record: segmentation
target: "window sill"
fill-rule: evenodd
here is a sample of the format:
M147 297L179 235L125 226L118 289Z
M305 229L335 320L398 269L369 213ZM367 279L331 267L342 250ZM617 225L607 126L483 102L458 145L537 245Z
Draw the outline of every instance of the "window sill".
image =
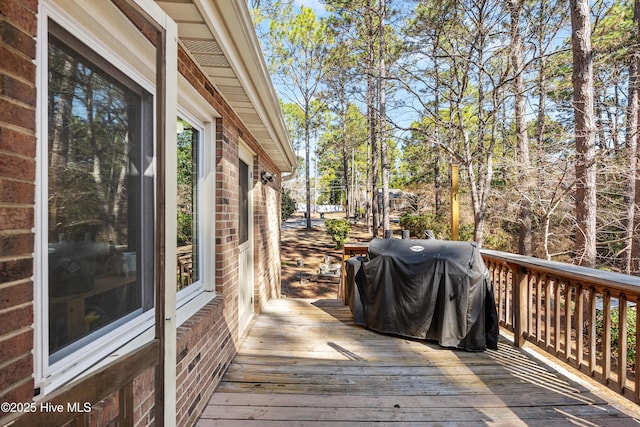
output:
M202 291L194 297L186 301L179 306L177 310L176 321L177 327L180 327L183 323L194 315L207 304L216 298L216 292L212 291Z
M153 340L155 335L155 329L152 321L146 321L146 327L139 333L123 345L119 347L108 355L81 372L79 372L75 369L71 369L65 374L61 375L54 381L50 381L46 384L43 384L44 392L36 398L46 398L47 395L65 383L90 376L112 362L139 348L145 344ZM182 304L177 310L177 328L194 315L206 305L217 297L215 291L202 291Z
M44 398L51 393L65 384L76 381L91 375L113 361L131 352L154 339L155 334L153 317L148 315L144 318L138 320L139 324L136 326L134 322L130 322L128 330L120 328L112 332L111 336L107 342L102 344L115 349L106 355L92 354L90 351L82 356L79 354L72 357L57 369L56 367L53 374L44 379L40 385L41 393L37 398ZM120 336L121 344L116 343ZM91 351L91 344L86 348Z

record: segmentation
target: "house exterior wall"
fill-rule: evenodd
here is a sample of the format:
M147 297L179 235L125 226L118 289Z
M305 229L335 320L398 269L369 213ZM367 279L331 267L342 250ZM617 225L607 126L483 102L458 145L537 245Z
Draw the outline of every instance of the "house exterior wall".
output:
M36 104L35 67L37 20L37 0L24 1L2 0L0 4L0 402L22 402L32 400L34 384L32 375L33 367L33 285L32 281L33 267L34 236L32 231L34 224L36 131L35 120Z
M239 145L241 140L255 153L253 181L254 239L254 277L256 294L276 296L275 292L266 292L267 289L279 290L279 275L272 274L265 279L257 272L265 270L265 264L275 263L279 273L279 240L266 251L262 251L262 240L266 235L258 231L263 218L279 218L279 192L277 202L278 209L268 211L269 206L262 203L259 194L265 189L259 178L259 170L267 170L274 174L278 173L277 169L241 122L186 52L180 47L178 58L179 71L222 117L216 122L216 224L215 247L216 292L219 296L178 328L178 370L177 374L178 412L178 425L191 425L196 421L235 354L238 346L238 218L239 214L238 181L238 167ZM272 233L271 237L280 237Z
M253 206L254 218L254 311L259 313L268 299L278 297L280 293L279 222L280 214L280 171L188 54L180 46L178 54L178 70L221 117L216 120L215 211L207 214L216 219L215 236L205 236L215 240L215 297L177 328L177 426L194 425L238 349L238 153L240 140L254 152ZM34 397L34 329L34 287L47 285L34 282L34 224L36 165L36 49L38 0L0 0L0 402L29 402ZM149 370L134 380L134 416L136 425L153 425L154 383L153 370ZM118 412L118 393L93 406L89 424L93 426L115 425ZM260 179L260 173L263 169L277 176L275 182L264 185ZM1 425L4 414L0 414Z
M281 207L279 190L281 183L281 178L278 174L273 183L266 185L258 185L254 194L255 205L261 207L254 215L254 237L256 258L255 267L255 280L256 284L254 300L254 312L261 312L268 299L280 298L281 292L280 230ZM272 166L258 159L254 176L260 177L260 170L273 170Z

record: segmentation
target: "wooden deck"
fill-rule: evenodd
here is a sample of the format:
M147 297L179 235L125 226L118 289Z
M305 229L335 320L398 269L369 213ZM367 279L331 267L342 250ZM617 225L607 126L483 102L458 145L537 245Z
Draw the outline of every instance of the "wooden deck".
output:
M412 425L530 425L637 426L639 417L632 406L613 405L603 399L604 394L560 374L504 340L497 351L474 353L444 349L434 344L379 334L354 324L348 307L336 300L279 299L271 301L257 320L200 419L197 426L305 426Z

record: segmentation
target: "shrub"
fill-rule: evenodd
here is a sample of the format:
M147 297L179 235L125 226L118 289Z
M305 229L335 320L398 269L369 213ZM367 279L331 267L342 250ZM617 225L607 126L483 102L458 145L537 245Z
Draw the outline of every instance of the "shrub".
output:
M401 228L405 230L409 230L412 237L417 238L424 238L424 232L427 230L432 230L436 238L441 239L449 239L449 234L448 225L431 214L413 215L415 214L406 214L401 217L400 222Z
M177 242L179 246L188 245L193 244L192 218L190 214L183 212L178 212L177 223Z
M447 218L438 217L431 214L418 215L410 214L404 214L400 220L400 225L402 229L409 230L412 237L421 239L424 238L424 231L428 230L432 230L436 238L445 240L450 238L450 225ZM462 241L470 241L473 237L473 225L460 224L459 229L459 239Z
M291 196L289 189L281 188L281 213L282 221L286 221L296 210L296 204L295 200Z
M614 355L617 355L618 349L619 331L621 327L625 327L627 335L627 361L628 367L632 367L635 365L636 353L636 326L635 322L636 318L636 307L632 307L628 306L626 309L627 313L627 325L620 325L619 307L615 307L611 308L610 316L611 320L611 350ZM598 337L604 336L604 314L602 310L597 312L596 319L596 333Z
M349 221L346 219L326 219L325 222L327 232L332 238L336 243L336 248L342 248L347 239L348 236L351 231L351 227Z
M433 219L431 215L422 215L404 214L400 219L400 225L403 230L409 230L412 237L423 238L424 236L424 231L429 230L433 230L436 237L441 238L433 227Z

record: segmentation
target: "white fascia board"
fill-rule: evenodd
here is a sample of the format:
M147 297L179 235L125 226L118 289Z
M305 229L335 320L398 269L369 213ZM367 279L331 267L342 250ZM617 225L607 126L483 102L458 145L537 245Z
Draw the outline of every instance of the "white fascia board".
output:
M260 117L272 140L288 163L288 170L282 170L288 172L295 170L297 163L275 90L272 83L260 46L247 5L244 0L213 1L209 0L194 0L210 30L235 73L238 80L249 96L257 113Z
M152 20L150 23L155 24L160 27L155 28L166 30L170 27L175 26L175 24L171 18L152 0L130 0L131 3L133 3L141 10Z

